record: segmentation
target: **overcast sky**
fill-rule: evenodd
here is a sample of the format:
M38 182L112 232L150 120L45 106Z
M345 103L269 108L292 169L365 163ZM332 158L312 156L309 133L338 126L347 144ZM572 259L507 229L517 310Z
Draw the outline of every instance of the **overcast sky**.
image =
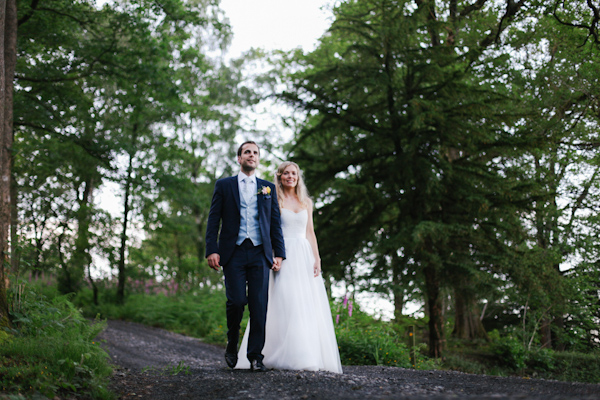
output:
M221 7L229 18L234 36L229 51L230 57L237 57L243 52L253 47L270 50L275 49L289 50L298 47L308 50L314 49L317 40L331 24L329 6L332 0L221 0Z

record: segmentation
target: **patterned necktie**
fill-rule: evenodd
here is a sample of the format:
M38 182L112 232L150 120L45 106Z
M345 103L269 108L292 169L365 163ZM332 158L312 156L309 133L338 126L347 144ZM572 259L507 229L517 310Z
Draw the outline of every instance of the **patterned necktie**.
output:
M250 178L244 178L243 181L243 195L247 203L249 201L250 183Z

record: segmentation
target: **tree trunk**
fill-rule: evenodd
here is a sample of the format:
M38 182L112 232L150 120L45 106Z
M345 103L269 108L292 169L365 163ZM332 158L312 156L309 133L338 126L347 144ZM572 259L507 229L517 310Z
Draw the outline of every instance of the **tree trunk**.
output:
M11 208L10 226L11 264L11 270L14 275L18 274L20 263L20 258L21 250L19 241L18 230L19 222L17 203L18 205L18 187L13 174L11 174L10 196ZM11 159L11 165L13 165L14 159ZM11 158L14 156L11 153ZM13 134L13 140L14 138L14 132Z
M454 297L455 305L455 325L452 334L456 338L469 340L482 339L489 340L488 336L483 326L478 308L475 300L463 291L459 289L455 289Z
M5 269L8 246L8 240L9 202L8 188L6 184L10 177L10 168L7 143L6 144L5 123L6 114L2 112L2 118L0 122L0 230L0 327L9 325L9 312L7 291L9 286L8 279L8 271ZM0 97L0 110L5 110L6 106L6 96L5 73L6 69L5 54L5 37L7 2L6 0L0 0Z
M0 124L0 264L0 327L9 325L8 310L9 312L7 292L9 285L9 272L7 266L9 266L9 240L11 207L10 198L10 190L12 170L11 163L13 112L13 100L14 76L16 61L16 49L17 17L16 0L0 0L0 113L1 117Z
M61 228L61 232L58 237L57 240L59 263L61 266L62 275L61 279L65 288L71 286L71 281L70 272L66 262L64 258L64 253L62 250L62 244L64 239L66 228L66 223L62 222L60 228ZM59 280L59 288L61 284Z
M394 317L396 321L399 321L402 316L402 312L404 303L404 295L405 291L403 286L402 277L402 271L400 267L400 258L397 253L397 251L393 251L391 258L391 266L393 275L392 280L393 288L392 286L392 291L394 302Z
M174 239L175 255L177 260L176 265L177 263L177 269L175 272L174 281L177 286L177 293L180 293L183 284L185 280L188 276L187 271L184 271L183 252L181 248L180 237L179 239L179 235L176 230L174 234Z
M443 327L443 313L440 287L440 283L437 270L435 265L429 264L424 269L426 289L427 291L427 303L429 310L429 351L430 357L437 358L441 358L445 347L445 337Z
M541 347L544 348L552 348L552 343L551 322L551 318L547 317L542 320L540 328L541 342Z
M89 273L89 267L91 263L89 236L89 229L91 216L90 207L94 185L93 178L88 178L84 183L83 193L79 203L79 208L76 215L78 227L75 243L75 248L71 260L71 275L74 281L73 283L78 290L86 277L86 269ZM88 273L88 279L91 280L91 278Z
M121 240L119 253L118 274L117 301L120 305L124 303L124 296L126 276L126 250L128 219L130 208L130 198L133 182L133 167L135 150L135 146L137 139L137 133L138 125L134 124L132 131L132 137L131 148L129 152L129 161L125 183L124 207Z
M125 259L126 255L128 218L130 206L129 200L131 189L132 181L133 159L133 155L130 154L129 162L125 186L124 205L121 239L119 254L118 273L117 302L120 304L124 303L124 296L126 276L126 261Z
M558 351L565 351L566 346L563 337L559 335L554 341L554 349ZM565 328L564 319L561 315L555 317L554 322L555 325L558 332L563 333Z
M91 264L88 264L88 269L87 267L88 275L88 279L92 288L93 294L93 302L96 306L99 304L98 299L98 288L95 282L91 276Z
M84 189L82 197L79 203L79 209L77 213L78 229L72 261L72 267L82 278L86 277L92 288L94 297L94 304L98 306L98 290L94 281L91 275L91 266L90 243L89 232L91 216L91 207L93 196L93 191L95 186L93 177L88 177L84 183Z

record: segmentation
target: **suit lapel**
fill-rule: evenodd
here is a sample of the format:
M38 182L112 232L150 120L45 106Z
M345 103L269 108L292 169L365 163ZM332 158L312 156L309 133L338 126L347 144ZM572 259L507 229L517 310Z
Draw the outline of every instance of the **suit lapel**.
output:
M263 204L263 195L257 195L257 205L259 216L261 215L261 212ZM257 178L256 180L257 188L257 193L261 190L261 180Z
M231 180L231 187L233 194L234 199L238 209L238 212L241 208L240 201L240 196L239 187L237 179L237 176L233 176Z

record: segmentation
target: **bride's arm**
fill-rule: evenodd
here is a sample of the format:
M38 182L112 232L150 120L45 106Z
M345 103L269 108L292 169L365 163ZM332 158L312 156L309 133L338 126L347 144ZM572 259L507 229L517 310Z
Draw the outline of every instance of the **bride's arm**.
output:
M315 261L314 266L314 276L317 277L321 272L321 262L318 247L316 235L314 230L313 217L313 205L311 200L309 200L308 210L308 219L306 236L311 246L313 253Z

